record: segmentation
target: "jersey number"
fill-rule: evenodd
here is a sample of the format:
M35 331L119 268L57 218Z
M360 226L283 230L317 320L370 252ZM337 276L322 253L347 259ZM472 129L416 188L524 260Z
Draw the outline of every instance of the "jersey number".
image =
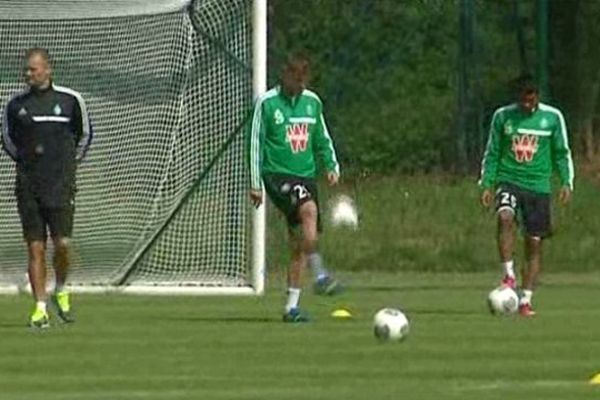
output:
M296 196L298 200L302 200L310 196L310 193L304 185L303 185L298 184L293 186L292 190L296 193Z
M516 196L508 192L501 192L500 195L500 205L503 206L509 206L514 209L516 206Z

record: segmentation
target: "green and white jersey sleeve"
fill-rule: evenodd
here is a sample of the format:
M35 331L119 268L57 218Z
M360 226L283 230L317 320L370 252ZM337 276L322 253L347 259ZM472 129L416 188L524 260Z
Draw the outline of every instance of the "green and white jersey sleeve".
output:
M340 173L339 165L331 136L330 136L322 110L321 111L317 123L315 142L315 152L318 158L322 160L328 172L335 172L338 176Z
M315 177L317 169L316 159L320 159L327 170L339 174L339 167L333 142L327 128L323 114L322 102L314 92L306 90L294 98L286 97L278 86L268 91L257 100L254 111L248 147L250 168L251 188L260 190L262 175L270 173L290 175L311 178Z
M250 131L248 143L249 165L250 169L251 188L259 191L262 187L261 180L261 173L264 156L264 145L266 124L264 119L263 110L263 102L273 95L273 89L265 93L257 99L254 109Z
M497 178L497 173L501 147L500 148L502 125L502 115L506 107L498 109L494 112L490 126L489 134L486 149L483 158L481 169L481 178L479 184L484 188L491 188L495 186ZM507 107L515 107L513 105Z
M500 108L494 113L491 124L490 131L482 166L480 185L485 188L492 188L499 183L511 183L531 191L541 193L551 193L551 178L553 170L557 170L562 185L573 188L574 170L565 121L561 112L556 108L540 103L537 110L530 114L522 112L519 107L515 104Z
M569 145L568 134L565 120L563 115L558 109L548 106L542 104L540 109L555 113L558 119L555 129L552 136L552 151L555 170L558 171L561 186L568 186L572 191L574 187L574 168L572 156Z

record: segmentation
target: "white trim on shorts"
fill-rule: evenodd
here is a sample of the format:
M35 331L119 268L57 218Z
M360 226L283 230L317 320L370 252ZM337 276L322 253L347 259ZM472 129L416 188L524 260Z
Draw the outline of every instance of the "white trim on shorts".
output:
M513 207L506 205L500 207L496 210L496 214L498 214L502 211L506 210L510 210L513 215L517 214L516 213L515 209Z

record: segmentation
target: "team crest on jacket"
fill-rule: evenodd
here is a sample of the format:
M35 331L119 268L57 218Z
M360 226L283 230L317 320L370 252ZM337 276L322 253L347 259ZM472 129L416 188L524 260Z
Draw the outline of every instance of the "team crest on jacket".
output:
M510 120L504 124L504 133L507 135L511 135L514 131L514 129Z
M516 161L520 163L531 162L534 156L538 149L538 136L534 135L517 135L512 137L512 149L515 156Z
M291 148L292 152L295 153L302 152L306 151L309 136L307 123L295 123L287 126L286 136Z
M58 116L59 115L60 115L62 111L60 106L57 104L56 104L53 110L54 114Z
M275 124L279 125L283 123L285 118L284 118L283 114L280 109L276 109L274 113L274 120Z

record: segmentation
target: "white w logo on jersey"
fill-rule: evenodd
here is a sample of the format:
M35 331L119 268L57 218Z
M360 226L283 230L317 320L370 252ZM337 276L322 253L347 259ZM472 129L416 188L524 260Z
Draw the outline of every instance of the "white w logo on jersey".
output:
M302 152L306 151L309 136L307 123L296 123L287 126L287 130L286 135L292 151L294 153Z
M526 162L530 162L533 158L538 149L538 137L534 135L519 135L517 136L513 136L512 141L512 149L515 155L516 161L521 163Z

